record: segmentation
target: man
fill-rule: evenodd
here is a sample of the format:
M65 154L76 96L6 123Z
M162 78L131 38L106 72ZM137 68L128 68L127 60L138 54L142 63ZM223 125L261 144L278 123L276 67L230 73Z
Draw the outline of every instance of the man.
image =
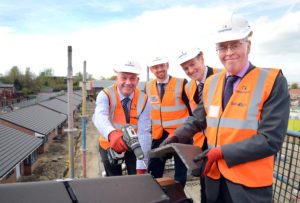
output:
M149 63L148 66L151 72L155 75L156 79L151 81L146 84L146 92L150 100L151 108L152 136L152 144L151 149L158 148L162 141L166 139L169 134L175 132L173 131L183 123L184 123L191 111L189 106L189 102L184 90L184 86L188 82L184 79L176 78L168 75L169 63L167 58L163 57L157 57ZM159 178L163 176L164 169L166 160L162 160L158 158L152 158L149 160L148 171L154 178ZM174 156L175 166L175 172L174 179L180 183L184 187L186 182L187 174L186 175L187 170L180 158L176 155Z
M101 157L105 170L107 176L113 176L122 175L122 169L120 164L110 164L107 153L110 147L116 152L124 155L124 159L128 174L140 174L146 172L146 164L148 160L147 156L151 146L151 137L150 130L151 126L150 115L150 105L146 95L137 88L136 87L139 81L138 75L140 71L140 67L134 62L129 61L113 69L116 74L116 84L106 88L97 95L96 106L93 121L95 125L100 133L99 142L99 149ZM121 131L121 127L126 124L130 124L135 130L137 132L138 138L144 154L144 160L137 160L132 150L128 150L128 146L123 142L123 132Z
M252 31L247 21L239 15L233 14L228 18L224 18L216 38L216 49L220 60L224 66L226 70L210 77L205 83L203 93L203 100L189 118L185 124L175 131L175 136L166 140L164 144L175 142L183 142L193 136L196 132L206 129L205 135L207 139L209 149L195 157L194 161L201 161L203 171L201 175L205 176L207 202L272 202L272 189L274 156L281 148L287 129L290 99L286 80L279 69L264 69L255 66L249 62L248 58L251 48L251 39Z
M202 98L202 92L204 84L207 78L212 75L220 71L209 67L205 65L204 60L203 52L198 48L194 48L187 51L182 51L178 58L178 62L188 77L192 79L189 81L185 87L186 93L189 99L189 103L192 111L196 109L197 106ZM194 140L193 144L202 148L203 151L207 149L207 142L202 132L198 132L198 133L194 135L193 140ZM201 202L205 203L206 202L204 177L200 177L201 193Z

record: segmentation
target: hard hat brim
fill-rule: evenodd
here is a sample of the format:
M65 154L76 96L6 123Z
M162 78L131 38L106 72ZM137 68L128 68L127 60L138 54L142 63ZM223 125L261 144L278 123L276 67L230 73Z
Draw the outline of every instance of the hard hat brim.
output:
M242 32L234 32L222 33L218 33L215 38L215 43L217 44L223 42L238 40L246 38L252 31L250 30L252 29L247 29L246 31Z

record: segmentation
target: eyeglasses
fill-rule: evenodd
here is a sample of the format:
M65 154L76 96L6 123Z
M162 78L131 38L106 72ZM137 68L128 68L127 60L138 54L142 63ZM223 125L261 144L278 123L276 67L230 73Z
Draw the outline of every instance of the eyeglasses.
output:
M239 50L244 42L248 42L247 41L246 39L241 39L243 40L239 40L233 43L227 44L225 44L217 45L216 52L217 50L218 54L222 54L226 53L229 49L233 52Z

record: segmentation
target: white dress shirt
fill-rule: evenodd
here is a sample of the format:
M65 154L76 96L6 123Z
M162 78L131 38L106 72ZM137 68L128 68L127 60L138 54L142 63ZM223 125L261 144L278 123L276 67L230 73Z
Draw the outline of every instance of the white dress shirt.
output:
M151 126L150 111L150 104L148 99L146 105L138 120L137 126L138 126L137 136L145 156L143 160L137 160L137 164L136 169L146 169L148 161L148 154L151 148L152 137L150 133ZM101 91L98 95L96 101L96 106L94 114L92 119L95 126L103 137L108 140L108 136L112 131L116 130L111 122L110 115L109 99L105 92ZM127 105L131 106L131 101L134 95L134 92L129 96L130 100ZM117 88L119 96L121 101L125 98Z

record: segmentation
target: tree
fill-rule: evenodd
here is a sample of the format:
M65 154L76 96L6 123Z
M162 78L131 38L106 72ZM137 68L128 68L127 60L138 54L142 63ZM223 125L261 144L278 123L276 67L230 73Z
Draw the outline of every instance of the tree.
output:
M109 77L104 80L116 80L116 75Z
M80 72L79 72L75 74L73 81L73 85L75 86L79 86L79 82L83 80L83 74Z
M24 80L24 87L31 88L32 88L33 84L34 76L32 72L30 71L30 67L27 67L25 71Z
M14 83L13 83L16 90L17 91L18 91L22 90L23 86L22 85L18 79L15 79Z
M51 68L48 68L44 69L41 73L40 71L40 76L52 77L54 73L53 69Z
M16 79L17 81L18 79L18 82L22 81L22 75L18 67L17 66L13 66L10 70L7 76L8 82L10 83L14 83Z
M292 83L291 85L291 89L298 89L299 88L298 83Z

